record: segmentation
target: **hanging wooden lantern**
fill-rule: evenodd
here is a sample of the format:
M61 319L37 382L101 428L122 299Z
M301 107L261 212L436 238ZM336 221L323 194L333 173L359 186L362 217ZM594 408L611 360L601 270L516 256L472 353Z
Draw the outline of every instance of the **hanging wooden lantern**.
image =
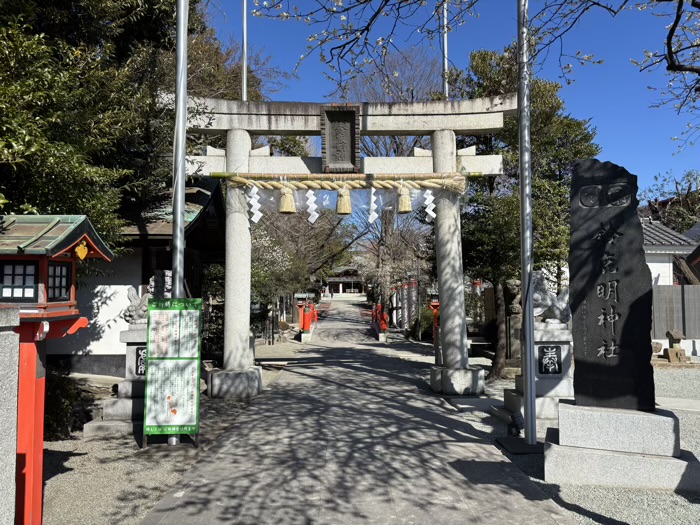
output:
M411 201L410 193L410 189L406 185L402 184L399 190L398 203L398 213L401 214L411 213L413 211Z
M352 213L352 209L350 191L346 186L342 186L344 187L339 188L337 196L337 208L336 210L338 215L349 215Z
M279 213L286 214L292 214L296 213L296 207L293 192L291 188L285 185L280 191Z

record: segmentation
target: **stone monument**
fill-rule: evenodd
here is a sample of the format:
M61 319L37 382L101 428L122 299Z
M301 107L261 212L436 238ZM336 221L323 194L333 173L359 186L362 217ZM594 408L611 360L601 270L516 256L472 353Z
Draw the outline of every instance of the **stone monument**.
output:
M637 179L620 166L595 160L577 162L572 182L570 255L569 262L576 369L574 375L576 405L651 411L655 409L653 370L651 363L652 281L643 250L643 232L637 213Z
M671 411L655 410L653 371L651 364L651 338L652 292L651 275L644 258L641 223L637 215L637 179L620 166L588 158L575 164L572 178L570 267L571 303L573 314L575 402L559 403L559 429L548 428L545 444L545 480L550 483L592 485L603 487L700 491L700 464L693 455L680 450L679 420Z

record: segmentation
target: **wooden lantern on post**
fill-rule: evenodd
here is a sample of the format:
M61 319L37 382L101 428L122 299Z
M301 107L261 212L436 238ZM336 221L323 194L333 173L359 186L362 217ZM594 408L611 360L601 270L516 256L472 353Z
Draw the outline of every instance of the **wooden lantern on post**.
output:
M76 305L76 261L88 258L97 258L112 261L113 255L97 234L86 216L35 216L0 216L0 304L9 304L20 308L20 325L16 330L20 335L19 362L17 448L17 482L15 524L41 524L43 488L43 449L45 374L46 363L44 346L41 341L71 335L88 324L87 318L81 317Z

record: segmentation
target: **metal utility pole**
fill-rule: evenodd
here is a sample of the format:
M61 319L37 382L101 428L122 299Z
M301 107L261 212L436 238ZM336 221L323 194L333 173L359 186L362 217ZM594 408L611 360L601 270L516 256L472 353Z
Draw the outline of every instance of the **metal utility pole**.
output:
M186 129L187 107L187 38L188 12L189 6L187 0L177 0L177 35L176 52L177 56L176 69L176 113L174 147L173 206L173 244L172 275L173 279L172 292L174 298L184 298L184 225L186 158Z
M186 159L186 130L187 108L187 34L189 5L187 0L177 0L176 81L176 112L174 148L173 201L172 292L172 298L184 298L184 248L185 244L184 233ZM168 445L179 445L180 439L178 435L168 436Z
M448 38L447 33L448 11L448 1L445 0L443 4L442 22L443 34L443 92L446 100L449 98L448 73Z
M242 7L243 11L242 16L242 74L241 99L243 102L247 101L247 0L242 0Z
M521 257L521 275L523 308L522 317L522 336L524 395L525 440L528 445L535 445L537 440L536 427L535 392L534 320L533 303L533 291L531 287L531 281L533 258L531 154L530 125L530 101L529 40L528 0L518 0L518 54L519 76L518 94L519 138L520 195Z

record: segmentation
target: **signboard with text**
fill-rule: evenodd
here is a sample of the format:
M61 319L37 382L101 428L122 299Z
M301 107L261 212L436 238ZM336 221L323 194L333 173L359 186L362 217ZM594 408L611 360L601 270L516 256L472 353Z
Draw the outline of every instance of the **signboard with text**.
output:
M199 419L199 399L202 302L201 299L159 299L148 301L148 335L146 359L146 389L144 419L144 435L166 434L197 434Z

